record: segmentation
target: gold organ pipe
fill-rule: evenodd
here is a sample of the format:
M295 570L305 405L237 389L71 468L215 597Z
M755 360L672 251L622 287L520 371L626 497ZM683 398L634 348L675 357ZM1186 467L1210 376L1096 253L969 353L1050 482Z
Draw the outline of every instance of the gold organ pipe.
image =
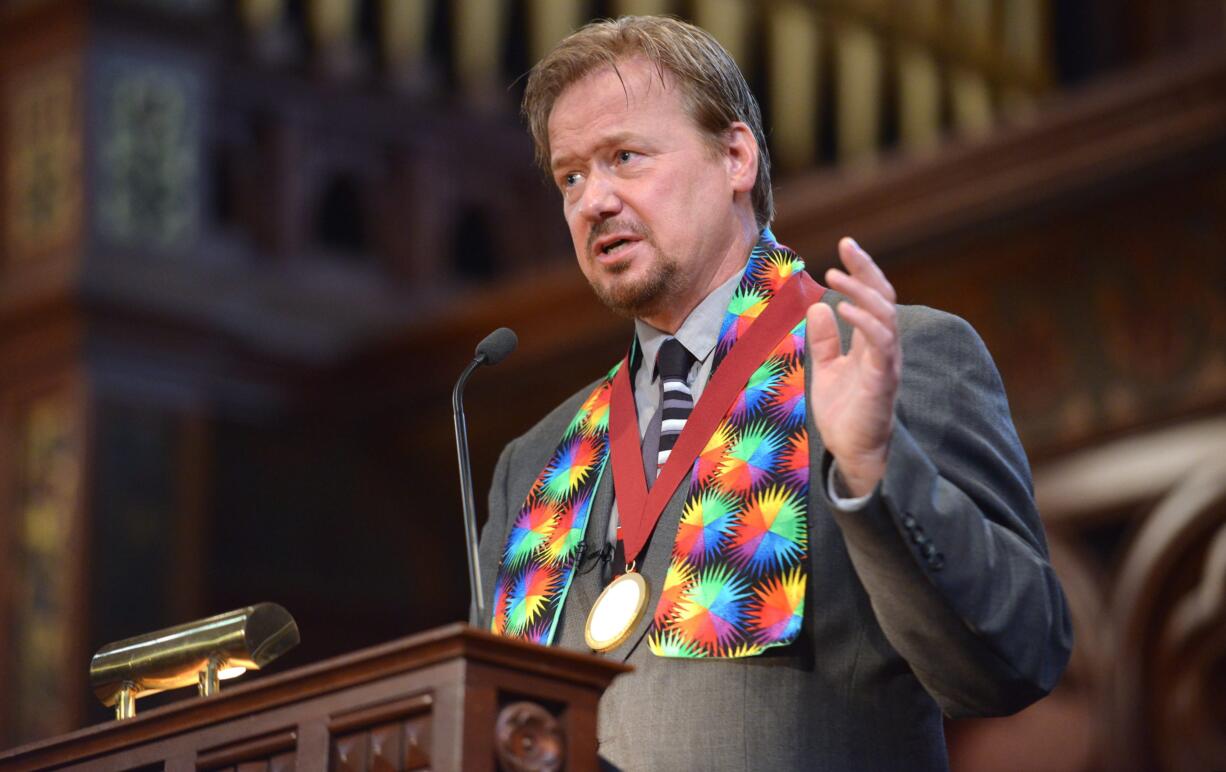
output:
M771 93L769 122L774 154L773 159L781 169L796 169L813 164L816 160L816 145L819 119L820 61L820 16L808 3L786 0L775 5L768 19L769 50L767 62L768 86Z
M856 166L870 165L876 160L879 143L883 61L882 44L873 28L857 22L845 21L839 26L834 43L836 55L837 78L836 97L837 144L840 163Z
M533 61L538 61L551 51L554 46L583 22L583 8L579 0L529 0L529 37L530 49Z
M693 9L695 23L709 32L725 47L747 77L751 77L751 53L749 43L749 34L751 30L751 0L694 0Z

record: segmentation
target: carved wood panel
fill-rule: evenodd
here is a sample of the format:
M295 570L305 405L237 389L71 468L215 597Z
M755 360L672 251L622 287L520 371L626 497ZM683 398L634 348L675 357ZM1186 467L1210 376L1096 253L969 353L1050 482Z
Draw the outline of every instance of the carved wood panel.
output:
M8 262L14 267L28 261L66 253L79 237L82 217L82 166L84 141L81 123L81 66L79 58L67 56L18 73L1 93L4 97L4 126L0 133L6 140L0 154L4 167L4 189L0 194L5 210L3 214L4 254L0 258L0 273Z
M331 737L329 756L330 769L340 772L400 772L429 769L431 760L432 697L428 694L415 696L343 714L333 718L329 726Z
M0 392L0 496L0 506L11 508L8 516L0 516L0 625L0 688L8 697L0 708L0 745L69 730L79 720L77 691L84 684L76 664L81 656L80 599L87 586L82 569L84 550L82 503L86 476L84 451L88 434L84 388L73 373L63 373L32 393Z
M1161 457L1182 455L1171 443L1187 444L1189 433L1167 430L1125 439L1065 460L1060 475L1048 475L1040 464L1036 484L1042 501L1051 479L1068 486L1070 474L1079 478L1087 494L1080 510L1072 498L1062 497L1049 520L1049 540L1073 619L1075 644L1069 667L1053 695L1017 715L1003 719L957 722L950 726L951 765L955 770L1120 770L1124 771L1226 769L1226 545L1226 423L1221 417L1199 422L1206 435L1216 434L1216 452L1189 455L1190 463L1174 466L1168 473L1143 476L1124 461L1130 455L1143 466L1162 467ZM1107 505L1093 490L1106 484L1126 492Z
M195 765L198 770L212 772L290 772L296 768L297 734L293 729L282 731L209 750L200 754Z

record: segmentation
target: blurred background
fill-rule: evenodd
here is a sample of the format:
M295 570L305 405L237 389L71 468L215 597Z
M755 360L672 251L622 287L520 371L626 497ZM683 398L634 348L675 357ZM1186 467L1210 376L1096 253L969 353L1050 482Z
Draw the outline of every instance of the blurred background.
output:
M530 63L586 19L624 13L674 13L709 28L736 57L762 102L776 174L777 236L806 256L815 277L833 262L836 237L852 233L885 265L904 301L941 307L970 319L997 358L1034 471L1038 498L1076 625L1077 649L1066 677L1052 697L1013 718L948 723L956 769L1223 769L1226 760L1226 0L175 0L5 0L0 6L0 696L0 748L108 719L87 688L87 660L104 643L259 601L278 601L298 619L304 642L274 666L276 672L466 617L467 581L448 393L476 343L496 325L516 328L522 346L505 364L474 376L466 397L477 487L482 497L501 446L621 356L631 328L599 307L575 269L556 194L536 171L516 107Z

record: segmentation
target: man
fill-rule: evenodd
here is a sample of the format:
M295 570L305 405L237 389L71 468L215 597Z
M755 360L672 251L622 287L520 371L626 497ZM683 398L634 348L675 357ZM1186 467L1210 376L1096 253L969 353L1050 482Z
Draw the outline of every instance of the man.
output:
M771 233L772 199L760 113L738 69L707 33L671 18L627 18L589 25L565 40L532 71L523 104L540 160L559 189L580 268L603 303L635 319L635 338L625 361L579 392L505 449L495 474L480 552L492 628L498 633L625 658L637 670L615 682L602 701L599 730L602 760L624 769L939 769L947 766L941 717L1015 712L1052 689L1067 660L1072 639L1062 591L1050 566L1022 449L1013 429L998 375L979 339L963 321L931 309L895 305L894 289L872 260L851 238L837 244L844 270L828 270L824 293Z

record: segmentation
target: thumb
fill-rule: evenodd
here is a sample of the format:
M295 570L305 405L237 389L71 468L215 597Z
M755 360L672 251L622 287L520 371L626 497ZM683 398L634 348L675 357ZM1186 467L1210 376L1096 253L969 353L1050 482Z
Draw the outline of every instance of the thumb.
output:
M807 312L807 341L810 359L815 366L822 366L837 358L841 352L840 339L832 308L827 304L818 302L811 305Z

